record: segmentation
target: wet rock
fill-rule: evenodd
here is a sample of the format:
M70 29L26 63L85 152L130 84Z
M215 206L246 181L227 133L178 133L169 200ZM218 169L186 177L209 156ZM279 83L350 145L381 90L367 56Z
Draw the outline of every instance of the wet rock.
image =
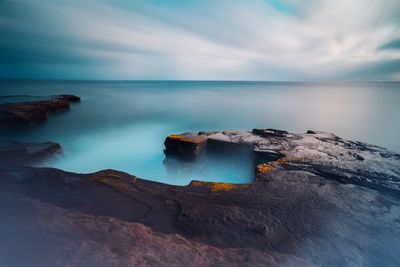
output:
M42 162L51 158L56 155L61 153L61 147L59 144L51 142L37 143L25 143L13 141L0 141L0 166L15 165L30 165Z
M72 211L13 192L9 193L0 190L0 206L2 213L0 220L0 266L38 266L42 267L65 266L90 267L104 267L117 266L121 267L138 266L268 266L302 267L313 266L306 260L279 252L256 250L249 248L219 248L194 241L177 234L170 234L160 233L142 224L126 221L113 217L98 216Z
M351 183L400 195L400 155L383 148L365 143L346 140L330 133L315 131L311 134L295 134L273 129L259 130L255 129L251 132L214 132L208 136L207 151L221 151L220 156L251 154L254 160L254 166L265 163L270 163L285 158L285 164L280 167L292 170L304 170L344 183ZM190 138L194 138L192 133Z
M225 191L238 190L242 190L247 189L251 186L248 184L237 184L218 182L210 182L200 181L192 180L188 187L195 188L205 189L212 193L213 192Z
M227 137L230 135L223 134L221 135L215 134L208 136L207 147L207 152L210 153L216 153L224 155L228 157L237 155L238 154L242 154L242 155L251 153L253 150L253 145L251 144L233 141Z
M174 156L181 159L186 160L193 160L200 156L203 152L207 141L207 136L203 135L199 135L188 133L189 134L172 135L168 136L164 142L165 148L164 153L168 156Z
M286 156L282 153L272 150L256 148L252 151L254 151L254 159L255 165L262 164L260 163L265 163L275 161L281 158L285 157Z
M198 135L186 134L171 138L173 151L186 151L186 143L201 143L201 153L206 152L210 138L229 146L243 145L252 148L252 153L265 153L266 162L255 165L255 178L252 184L241 185L195 181L187 186L175 186L144 180L122 172L107 170L90 174L77 174L49 168L7 167L0 168L0 265L8 266L12 263L43 266L66 265L83 266L188 265L211 266L216 265L263 266L399 266L400 228L400 198L398 194L400 181L399 155L383 148L359 142L348 141L329 133L319 132L312 134L268 134L264 136L250 132L233 132L229 131ZM193 156L199 150L191 148ZM362 156L364 160L359 160L356 155Z
M109 170L91 174L78 174L45 168L11 167L0 169L0 207L2 214L0 221L0 264L12 262L21 250L12 248L27 248L28 244L41 244L32 249L27 249L23 257L16 257L22 262L37 262L41 266L51 266L56 263L70 263L71 255L75 266L99 266L117 264L124 266L136 265L140 262L152 265L175 264L180 266L192 261L208 266L214 264L228 264L244 266L305 266L313 264L317 266L351 266L355 259L362 259L363 266L399 266L398 251L400 236L400 200L371 189L345 185L306 171L291 171L278 168L265 173L249 185L239 185L194 181L188 186L174 186L143 180L125 173ZM266 258L274 258L272 262Z
M61 95L59 96L42 97L22 96L4 96L0 97L0 129L6 129L19 127L30 126L47 119L50 113L69 109L71 102L79 102L80 100L79 96L69 95Z
M278 136L282 137L289 133L286 131L274 129L253 129L252 132L253 134L258 135L264 137L269 137Z
M66 101L71 102L80 102L81 100L79 96L71 95L59 95L61 96L56 96L56 98Z

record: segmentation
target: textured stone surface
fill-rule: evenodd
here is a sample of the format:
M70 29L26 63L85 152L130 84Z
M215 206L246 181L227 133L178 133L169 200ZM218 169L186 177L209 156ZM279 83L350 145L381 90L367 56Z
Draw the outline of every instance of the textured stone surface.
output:
M4 167L0 169L0 266L58 266L128 266L137 265L158 266L219 265L248 266L306 266L310 264L321 266L400 266L400 199L398 193L399 155L382 148L362 143L345 140L331 134L319 132L296 134L260 130L251 132L224 132L204 133L200 134L235 145L242 144L256 151L280 155L254 166L256 174L254 182L246 185L193 181L189 186L175 186L143 180L125 173L109 170L88 174L77 174L55 169L23 167Z
M392 152L384 148L360 142L349 141L330 133L311 131L305 134L295 134L284 131L269 129L256 129L251 132L226 132L198 133L206 139L206 150L221 150L226 153L238 153L237 147L248 148L253 152L255 165L273 162L268 166L276 169L297 170L308 171L339 182L357 184L400 196L400 155ZM194 133L187 133L183 135L189 135L193 137ZM244 148L240 153L246 153ZM225 149L220 149L222 145ZM172 150L170 154L174 154Z
M14 141L0 141L0 166L15 165L30 165L42 162L51 158L56 155L61 153L61 147L59 144L51 142L37 143L26 143Z
M61 95L57 96L42 97L24 96L0 96L0 130L18 127L30 126L47 119L50 113L53 112L69 109L71 102L79 102L80 100L79 96L69 95Z
M171 135L167 137L164 143L165 147L164 153L167 155L172 155L178 158L185 160L193 160L200 156L203 152L205 144L207 137L201 135L191 134L183 134L181 135Z

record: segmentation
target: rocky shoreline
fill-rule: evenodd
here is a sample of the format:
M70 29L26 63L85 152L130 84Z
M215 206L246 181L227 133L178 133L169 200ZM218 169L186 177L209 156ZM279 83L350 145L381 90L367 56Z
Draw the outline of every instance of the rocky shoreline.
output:
M218 266L222 265L243 266L399 266L400 230L400 155L383 148L363 143L346 140L329 133L310 131L304 134L295 134L273 129L256 129L249 132L230 131L175 134L167 137L165 141L166 165L170 159L194 162L210 154L222 156L246 153L253 159L255 179L252 183L238 185L234 184L193 181L187 186L175 186L149 181L116 170L106 170L90 174L78 174L56 169L31 167L34 162L59 153L60 147L54 143L37 144L5 142L0 144L0 211L0 266ZM6 157L13 150L23 156Z

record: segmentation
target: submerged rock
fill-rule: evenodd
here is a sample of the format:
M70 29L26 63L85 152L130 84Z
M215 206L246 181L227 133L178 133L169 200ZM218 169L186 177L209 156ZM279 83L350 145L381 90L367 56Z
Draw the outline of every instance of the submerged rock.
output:
M71 102L79 102L80 100L79 96L69 95L62 95L58 96L43 97L25 96L0 96L0 129L6 129L18 127L29 126L47 119L50 113L69 109Z

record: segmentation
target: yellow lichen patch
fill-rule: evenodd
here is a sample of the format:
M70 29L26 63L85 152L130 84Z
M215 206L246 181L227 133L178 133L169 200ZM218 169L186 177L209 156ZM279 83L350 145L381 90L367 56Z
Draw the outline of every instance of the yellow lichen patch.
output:
M180 140L183 140L181 141L188 142L198 144L204 143L208 138L207 136L186 136Z
M281 158L273 162L274 164L278 165L282 165L286 163L291 160L294 160L294 158L284 157L282 158Z
M199 144L204 142L206 141L208 137L204 135L192 135L194 134L186 135L184 134L180 135L174 134L172 134L168 136L168 139L173 140L183 141L183 142Z
M238 186L233 184L227 183L217 182L219 183L213 183L211 186L210 191L213 192L225 191L229 191L238 187Z
M204 187L209 188L210 192L229 191L229 190L238 189L245 189L249 188L249 185L247 184L235 184L219 182L215 182L195 181L190 181L192 182L188 185L191 187Z
M256 166L256 172L259 174L265 174L276 169L275 168L272 164L263 163L265 164L260 164Z
M185 137L181 135L172 134L168 136L169 139L176 140L181 140Z
M278 167L283 165L289 162L290 161L301 160L298 158L284 157L272 162L260 164L256 166L256 173L260 175L262 175L277 169Z

